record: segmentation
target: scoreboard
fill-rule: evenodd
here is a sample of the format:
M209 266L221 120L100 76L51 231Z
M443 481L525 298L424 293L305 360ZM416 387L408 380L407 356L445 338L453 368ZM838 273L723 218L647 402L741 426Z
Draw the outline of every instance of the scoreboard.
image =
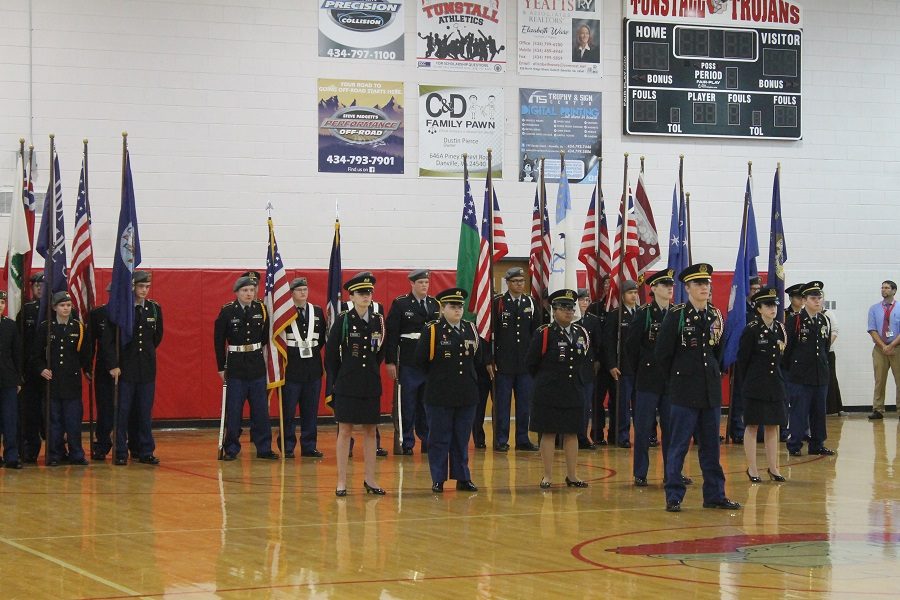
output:
M801 52L802 32L799 6L783 0L692 0L684 3L673 0L626 0L624 30L624 130L626 134L800 140L801 136Z

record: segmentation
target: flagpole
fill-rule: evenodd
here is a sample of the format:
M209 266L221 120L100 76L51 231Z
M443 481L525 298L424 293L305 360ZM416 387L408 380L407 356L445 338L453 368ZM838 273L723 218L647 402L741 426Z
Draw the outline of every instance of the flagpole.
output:
M690 192L686 192L686 197L685 205L686 211L686 227L688 243L688 263L693 265L692 252L692 236L691 229Z
M96 374L96 362L92 361L91 375L88 379L89 395L88 394L89 417L89 447L91 454L93 454L95 441L94 434L94 415L95 391L94 382ZM88 222L89 234L90 232L89 188L88 179L88 140L86 137L83 141L83 169L86 218ZM90 317L95 301L91 284L90 269L87 278L87 298L86 315L82 315L82 319L89 322Z
M741 241L740 247L744 248L744 256L740 258L746 266L747 243L750 199L749 190L745 189L745 193L742 220ZM733 405L735 370L734 364L728 368L729 384L729 416L726 423L725 439L734 442L734 437L732 429L732 424L731 411L734 410ZM752 173L752 161L748 161L748 181ZM747 298L739 298L735 297L733 302L747 302ZM745 279L749 278L749 272L744 270ZM727 308L731 310L732 306Z
M285 457L284 447L285 441L284 418L282 400L282 386L278 386L275 390L278 404L279 418L279 427L280 437L279 441L280 449L280 457L283 464ZM269 236L269 243L270 247L269 252L274 262L275 257L274 234L274 227L271 216L272 208L271 202L267 205ZM271 337L269 343L269 347L270 353L273 349L273 345ZM274 289L273 291L273 310L274 308ZM279 349L276 348L273 350L277 353ZM272 354L273 359L277 358Z
M30 279L32 272L32 265L34 250L34 221L33 219L28 231L29 239L29 251L24 258L23 265L23 300L22 304L24 305L24 297L32 301ZM30 186L32 182L32 173L34 161L34 145L29 143L28 168L28 173L25 185ZM27 213L26 215L26 225L28 224Z
M50 144L50 198L51 206L50 215L44 215L44 218L49 218L48 255L45 261L44 274L45 281L42 293L45 296L53 291L53 270L52 265L55 260L56 234L55 228L56 224L56 197L55 140L55 134L49 134ZM45 403L44 407L45 429L45 464L50 466L49 447L52 442L50 438L50 407L51 385L50 380L45 380ZM46 297L46 316L47 326L45 356L47 368L51 367L51 342L52 322L51 318L52 304L52 297Z
M598 156L598 174L595 189L595 196L596 200L595 209L594 234L594 240L593 254L598 266L596 278L595 282L588 282L588 287L589 291L592 296L596 294L597 297L592 298L592 301L600 301L602 293L600 274L599 270L600 263L599 252L600 232L599 228L603 215L603 207L601 187L602 163L602 156Z
M544 288L543 264L546 264L544 260L544 235L549 235L549 231L544 231L544 215L546 211L545 163L546 158L541 158L539 177L539 190L538 194L539 202L539 209L540 235L541 233L540 247L541 259L538 266L539 270L539 279ZM544 321L544 314L545 308L543 302L543 293L546 292L549 296L549 289L541 289L536 299L539 307L542 324ZM549 288L549 280L550 274L547 273L547 280L546 287Z
M490 234L488 238L488 265L489 295L488 299L489 313L489 324L487 330L491 335L489 345L490 357L493 361L495 346L494 323L494 298L495 294L494 277L494 192L492 178L492 148L487 148L487 173L486 178L489 197L488 205L489 209L488 219ZM498 424L496 400L496 380L494 374L490 374L491 388L492 422L493 437L495 448L497 443L497 428ZM543 212L539 217L543 219Z
M22 398L20 395L17 400L17 447L20 460L24 460L23 417L23 409ZM22 287L20 292L19 313L23 311L26 298L27 298L26 287L30 288L30 283L25 276L28 271L26 264L26 260L31 258L30 251L27 255L23 256L23 265L21 273L22 283ZM16 321L18 333L19 349L24 355L24 313L23 318L19 319L17 315L7 315ZM22 159L23 171L25 168L25 149L24 151L25 138L19 138L20 147L19 152ZM13 196L12 202L23 202L22 192ZM27 184L27 180L23 180L22 185L23 190ZM13 258L10 256L6 257L9 262ZM16 177L21 176L17 172Z
M119 412L119 394L120 390L119 383L119 377L114 377L113 411L114 415L112 434L113 456L115 461L117 457L118 445L117 447ZM127 131L122 131L122 180L121 185L122 191L121 196L125 195L125 179L126 163L128 151L127 146ZM120 365L121 326L116 324L116 341L115 345L116 355L116 364Z
M621 231L618 279L617 286L617 291L619 295L617 313L617 356L616 369L619 373L616 379L616 423L609 424L616 432L613 437L618 442L617 424L620 417L619 410L627 410L629 406L627 402L623 404L621 397L621 363L622 343L621 326L624 308L622 288L624 281L624 274L626 242L628 231L626 219L627 213L628 176L628 152L624 153L623 186L620 214Z

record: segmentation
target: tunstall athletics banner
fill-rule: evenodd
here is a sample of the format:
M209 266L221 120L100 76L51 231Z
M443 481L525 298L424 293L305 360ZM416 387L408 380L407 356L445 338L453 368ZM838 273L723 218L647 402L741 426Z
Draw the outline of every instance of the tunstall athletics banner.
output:
M601 0L516 0L518 4L517 43L518 73L523 74L547 76L599 77L601 73L601 23L600 10Z
M416 49L417 67L421 69L478 72L502 72L506 70L507 57L506 34L506 4L512 0L474 0L449 2L444 0L418 0Z
M554 182L559 180L560 170L560 150L564 150L566 171L570 183L596 183L598 159L592 153L592 148L599 148L601 135L601 92L523 88L519 88L520 121L519 181L537 182L540 158L545 158L545 180Z
M343 59L361 59L381 61L402 61L404 57L404 29L405 25L404 4L407 0L318 0L319 56L323 57Z
M484 177L487 167L487 149L493 149L492 174L494 178L502 178L504 125L504 104L503 87L458 87L419 85L419 175L425 177L463 177L463 153L468 153L468 171L479 178Z
M403 111L403 82L320 79L318 83L318 107L319 129L318 172L382 174L400 174L404 172Z

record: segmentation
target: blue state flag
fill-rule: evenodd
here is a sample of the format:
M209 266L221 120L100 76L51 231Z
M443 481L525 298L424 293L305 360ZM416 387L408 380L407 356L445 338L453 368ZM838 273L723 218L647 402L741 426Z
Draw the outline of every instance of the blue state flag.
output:
M680 273L689 265L686 217L686 209L683 201L679 202L677 188L673 188L672 213L670 225L669 251L667 268L673 270L676 281ZM684 286L676 283L674 291L673 302L679 304L686 302Z
M54 167L55 177L51 178L45 198L35 249L45 259L44 272L45 278L43 292L41 298L39 320L44 320L47 314L48 303L56 292L68 290L67 271L67 255L65 245L65 234L63 210L63 202L58 155L54 155Z
M759 249L758 236L752 198L752 178L748 176L745 192L745 198L748 205L747 230L746 234L747 238L748 266L748 279L756 277L759 275L756 258L759 256Z
M341 257L340 224L339 219L336 219L334 232L333 243L330 256L327 287L327 303L326 307L327 315L327 325L329 330L340 310L341 304L342 274Z
M777 320L783 321L784 317L785 272L784 265L788 259L788 255L781 215L780 180L780 171L776 169L773 186L770 235L770 245L767 286L776 290L778 302Z
M108 312L110 321L119 328L119 343L123 346L129 343L133 335L134 319L133 273L141 261L140 243L133 182L128 151L126 149L122 185L121 203L115 247L113 257L112 278L109 297Z

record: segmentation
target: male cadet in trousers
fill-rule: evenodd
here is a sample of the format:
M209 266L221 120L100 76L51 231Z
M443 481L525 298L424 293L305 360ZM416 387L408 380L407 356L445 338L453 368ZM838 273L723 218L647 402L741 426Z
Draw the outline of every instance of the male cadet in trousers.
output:
M34 273L30 279L32 301L24 303L16 318L18 326L20 324L23 337L24 374L22 388L20 392L20 411L23 454L19 459L25 463L36 463L41 450L41 441L44 430L44 412L43 407L45 386L38 370L34 368L32 361L37 329L44 316L39 316L39 305L43 289L44 273Z
M21 386L21 375L23 366L22 345L16 322L6 316L0 316L0 433L3 438L3 458L2 465L11 469L21 469L22 465L18 452L18 406L17 393ZM7 303L7 293L0 290L0 315L5 311Z
M468 443L478 397L478 377L475 366L483 361L483 346L473 324L462 319L464 301L468 295L466 291L458 288L452 288L441 292L436 296L441 306L441 319L430 322L423 328L415 350L415 362L426 375L425 406L429 427L429 461L433 493L442 493L444 483L448 478L457 480L456 489L474 492L478 489L472 481L468 465Z
M743 383L736 368L731 371L732 376L729 413L729 435L732 442L739 445L743 444L745 427L743 419L744 407L744 401L741 391ZM759 277L750 277L749 281L748 294L746 300L746 324L748 325L756 319L757 313L755 304L750 299L761 289L761 281Z
M581 314L581 318L574 322L586 330L590 338L593 360L583 363L583 376L586 383L584 387L585 400L584 415L584 427L578 435L578 443L579 449L593 450L596 446L588 436L588 430L590 426L593 406L595 375L599 367L600 353L602 334L602 327L600 317L587 311L591 303L589 292L586 288L580 288L577 293L577 300Z
M82 396L82 372L90 375L91 347L89 333L82 322L72 316L72 302L68 292L62 291L53 294L52 303L54 314L50 323L44 320L38 328L36 342L33 347L32 365L50 388L50 411L49 438L47 442L47 466L58 466L65 455L71 465L88 465L81 439L81 428L83 415ZM48 353L48 327L50 331Z
M799 283L786 288L785 292L789 299L789 303L785 310L785 320L789 316L798 313L803 307L803 300L802 289L805 284Z
M245 399L249 401L251 423L250 436L257 449L257 459L279 459L271 446L271 431L266 394L266 369L262 349L269 341L269 318L262 302L254 299L256 295L257 279L247 276L240 276L232 287L237 299L222 306L214 326L214 341L219 375L227 385L225 413L225 432L223 441L224 461L234 461L241 449L240 438L243 407Z
M698 455L703 476L703 508L739 509L741 504L729 500L724 493L725 477L719 460L720 452L719 426L721 414L721 374L719 364L722 350L721 339L724 327L721 312L710 304L712 267L705 263L690 265L680 273L679 277L686 287L689 302L672 307L666 315L660 328L655 347L655 356L661 372L667 376L670 399L669 437L665 484L666 510L670 512L680 512L687 485L681 475L684 462L692 436L697 433Z
M89 314L89 329L91 333L91 339L95 351L94 386L96 413L95 440L91 448L91 459L97 461L103 461L112 448L112 438L111 434L114 426L114 380L108 370L108 361L104 343L106 329L110 329L109 324L107 303L94 308ZM110 291L111 286L107 285L106 292Z
M790 401L787 448L791 456L800 456L805 432L809 429L808 455L835 455L834 451L823 446L827 436L825 419L827 390L830 378L829 353L831 338L830 322L822 312L823 301L822 292L824 285L821 281L813 281L803 285L801 292L804 298L804 308L786 319L787 340L783 360L787 391Z
M634 373L630 365L625 361L620 361L619 353L619 339L624 344L627 337L628 328L634 316L639 298L636 281L626 279L622 284L622 291L620 300L622 304L621 321L618 309L611 311L605 324L603 341L607 370L614 381L619 381L618 393L610 395L610 421L608 439L610 444L616 443L620 448L630 448L631 407L634 393ZM611 401L615 395L615 402Z
M422 452L428 452L428 428L423 400L425 391L425 373L414 363L416 345L426 322L438 319L440 315L440 306L434 297L428 296L429 274L428 270L413 270L408 276L411 286L411 292L397 297L392 303L386 321L386 352L385 359L387 372L391 379L399 381L400 389L402 444L401 454L412 455L416 436L420 439Z
M295 426L295 415L299 404L300 435L300 453L302 457L323 458L323 453L317 449L317 419L323 372L322 352L326 337L326 320L322 309L307 302L309 291L307 278L301 277L291 281L290 288L297 316L286 331L287 351L287 363L285 373L285 384L282 389L282 401L285 435L283 446L286 458L294 458L297 441Z
M157 349L163 337L163 316L160 304L148 298L153 276L147 271L134 271L133 276L134 318L132 339L117 350L118 341L115 327L106 327L103 343L109 373L118 384L119 391L116 430L116 443L114 465L127 465L128 448L137 449L138 459L141 464L157 465L161 461L154 455L155 443L152 433L152 410L155 396L156 360ZM128 442L132 430L129 426L133 412L137 437L136 444Z
M610 384L614 383L609 372L605 367L605 355L602 347L603 341L603 334L609 316L605 308L606 299L609 289L609 277L604 277L601 286L602 291L600 297L589 304L587 311L597 317L599 322L596 338L596 347L595 358L599 363L594 380L594 388L592 402L592 419L590 440L597 446L604 446L608 444L604 432L607 422L607 411L604 405L607 395L611 396L609 401L614 402L615 387Z
M513 391L515 390L516 450L538 451L538 447L532 443L529 437L529 424L533 381L525 365L525 358L533 334L541 324L541 312L531 297L524 294L525 276L523 268L515 267L508 270L504 275L508 288L507 292L494 298L493 308L496 321L494 328L494 354L493 358L495 375L495 431L494 450L504 452L509 451L510 417Z

